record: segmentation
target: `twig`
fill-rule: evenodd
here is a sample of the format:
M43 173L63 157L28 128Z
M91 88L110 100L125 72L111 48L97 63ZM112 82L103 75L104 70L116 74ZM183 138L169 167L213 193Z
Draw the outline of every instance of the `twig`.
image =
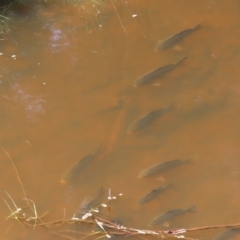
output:
M209 226L205 226L201 227L191 228L187 229L187 232L195 231L204 230L216 229L223 228L233 228L240 227L240 223L238 223L236 224L220 225Z
M1 147L2 149L6 154L10 160L16 173L17 178L20 185L21 186L24 197L25 198L28 205L31 209L32 209L32 208L28 200L23 184L21 180L17 169L13 161L13 160L8 152L2 147Z
M113 6L118 18L123 29L126 35L128 36L128 34L124 25L123 24L121 19L117 11L115 4L114 5L113 0L111 0L111 2Z
M186 240L195 240L181 235L188 232L206 230L212 229L229 228L233 228L240 227L240 223L235 224L221 225L208 226L198 227L186 229L164 230L141 230L139 229L126 227L118 224L107 219L108 218L99 213L100 208L108 208L110 203L117 198L111 195L111 190L109 190L108 199L106 202L101 204L96 208L85 211L83 216L79 218L74 215L72 218L65 218L65 209L63 219L49 222L43 222L41 217L38 216L35 204L31 199L25 199L32 202L33 207L30 206L33 214L33 216L29 216L23 212L23 208L18 208L13 200L9 194L8 195L12 201L13 204L16 209L15 211L12 209L5 199L4 199L11 213L8 218L12 217L18 221L32 227L42 226L46 228L55 227L61 225L84 224L95 226L99 228L98 230L88 234L83 232L79 232L68 230L62 230L57 233L51 232L50 233L58 236L72 240L76 240L75 238L70 236L66 235L67 233L72 234L81 234L85 235L79 240L82 240L88 237L95 235L100 235L95 239L100 239L104 237L110 238L113 236L135 236L145 240L149 236L157 237L162 240L171 239L169 238L176 239L183 238Z

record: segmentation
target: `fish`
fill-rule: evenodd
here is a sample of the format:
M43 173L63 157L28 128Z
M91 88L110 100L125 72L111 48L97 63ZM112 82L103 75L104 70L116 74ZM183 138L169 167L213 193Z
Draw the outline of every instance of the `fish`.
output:
M60 182L63 183L71 182L73 180L91 163L99 153L99 151L101 147L101 144L100 146L95 153L90 154L84 157L71 166L67 171L65 171L61 177L61 178Z
M105 196L106 192L106 190L102 187L101 187L96 197L94 198L90 198L88 197L83 200L80 206L80 213L85 213L90 210L99 206L103 201L103 197Z
M196 206L194 205L186 209L179 209L169 210L163 214L154 218L150 221L148 225L151 227L165 222L179 215L183 214L187 212L196 212Z
M86 197L81 203L78 211L74 213L74 216L78 218L82 218L83 215L87 213L92 209L99 207L99 206L103 201L104 203L103 196L104 198L106 194L106 190L102 187L101 187L96 197L94 198Z
M231 238L238 234L240 234L240 228L233 228L228 230L227 230L215 236L212 240L226 240Z
M157 43L156 48L155 46L155 51L158 51L166 49L170 47L178 42L179 42L188 35L190 34L199 28L202 21L200 21L196 26L192 28L186 29L182 31L170 36L163 40Z
M183 58L177 62L173 64L165 65L167 66L160 67L146 74L135 80L133 86L136 87L143 85L148 84L155 80L160 78L164 75L169 71L173 69L178 65L184 60L188 57L185 57Z
M139 200L139 204L143 204L148 202L152 200L158 196L158 195L164 191L169 188L170 184L168 184L168 185L160 187L154 189L146 195Z
M173 108L171 103L168 107L159 109L152 111L149 113L141 117L131 124L129 126L127 130L127 133L132 133L137 131L143 128L148 125L159 117L166 113Z
M159 163L143 170L139 173L138 178L142 178L151 176L162 172L175 167L180 165L189 161L189 159L181 160L183 159L175 159L170 161Z

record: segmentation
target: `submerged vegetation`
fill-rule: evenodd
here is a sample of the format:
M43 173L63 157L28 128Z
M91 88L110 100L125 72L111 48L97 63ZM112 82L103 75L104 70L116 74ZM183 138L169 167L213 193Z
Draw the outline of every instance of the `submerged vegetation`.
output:
M48 4L52 3L63 4L70 4L74 6L81 4L85 4L88 3L103 6L105 2L105 0L59 0L56 1L52 0L34 0L36 1L28 0L3 0L1 1L0 2L0 35L1 39L5 39L9 33L13 30L13 26L14 26L13 22L17 22L14 18L15 13L19 13L19 12L23 13L29 11L34 4ZM113 1L115 0L110 0Z

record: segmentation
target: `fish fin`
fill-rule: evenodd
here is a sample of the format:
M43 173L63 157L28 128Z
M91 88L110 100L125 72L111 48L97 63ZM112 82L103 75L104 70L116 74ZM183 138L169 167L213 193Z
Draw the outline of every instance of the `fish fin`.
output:
M88 206L89 204L93 199L89 197L88 197L84 198L84 199L81 203L79 209L79 213L84 213L88 210Z
M101 187L98 193L96 198L100 200L102 198L103 198L106 193L106 190L102 187Z
M103 149L103 144L100 144L99 146L93 154L94 155L98 155Z
M192 29L195 30L196 30L202 26L200 25L203 21L204 20L200 20L198 24Z
M163 225L165 227L169 227L170 226L169 222L164 222Z
M190 212L194 212L195 214L196 210L196 205L191 206L188 210Z
M161 44L163 41L162 40L158 40L156 45L154 49L155 52L158 52L160 49L159 48Z
M161 176L157 176L155 179L158 181L163 182L165 182L165 178Z
M175 45L175 47L174 45L172 49L176 51L182 51L183 50L182 47L178 46L180 45Z
M194 155L189 158L187 158L184 160L186 164L187 163L188 163L196 165L197 164L195 160L199 158L199 156L198 155Z

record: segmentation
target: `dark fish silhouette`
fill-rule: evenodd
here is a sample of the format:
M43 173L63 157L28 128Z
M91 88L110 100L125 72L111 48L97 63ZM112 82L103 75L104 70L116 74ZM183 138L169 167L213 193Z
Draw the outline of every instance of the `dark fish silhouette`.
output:
M235 235L240 234L240 228L234 228L227 230L215 236L212 240L225 240L230 239L235 236Z
M199 28L201 22L199 22L194 28L190 28L182 31L167 38L162 41L161 41L156 45L155 50L157 51L166 49L170 47L178 42L179 42L188 35Z
M90 154L84 157L69 168L62 176L60 181L63 183L65 183L69 182L73 180L89 165L94 159L98 154L101 147L102 146L100 146L95 153Z
M128 133L132 133L137 131L143 128L148 125L159 117L166 113L167 112L172 108L172 104L168 106L169 107L159 109L152 111L149 113L141 117L137 120L131 124L129 126L127 130Z
M95 208L99 206L103 201L103 197L105 196L106 192L103 187L101 187L95 199L91 198L88 197L83 200L80 206L80 213L85 213L93 208Z
M172 219L173 218L179 215L183 214L187 212L196 212L196 206L194 205L189 208L185 209L179 209L169 210L165 213L152 219L149 224L149 226L154 226L165 222Z
M102 210L98 208L100 205L100 204L104 202L104 198L106 194L106 192L103 187L101 187L96 197L94 198L86 197L81 203L78 211L74 213L74 217L79 218L80 218L87 213L92 209L93 209L97 208L100 210Z
M161 67L158 68L144 75L136 80L135 81L133 85L133 86L137 87L143 85L151 83L153 80L161 78L164 75L169 71L175 68L181 62L187 58L188 57L184 57L176 63L168 65Z
M170 184L168 184L168 185L160 187L154 189L145 196L143 197L139 200L139 204L143 204L148 202L152 200L157 197L160 193L164 192L165 190L169 188Z
M157 164L150 167L141 171L138 176L140 178L148 177L159 173L169 169L180 165L190 160L186 159L188 160L174 159L176 160L173 160Z

